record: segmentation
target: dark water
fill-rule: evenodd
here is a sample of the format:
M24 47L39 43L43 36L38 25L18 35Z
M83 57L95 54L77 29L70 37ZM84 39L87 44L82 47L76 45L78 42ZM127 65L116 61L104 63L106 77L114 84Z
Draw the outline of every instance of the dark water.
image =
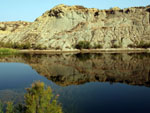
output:
M145 113L149 112L150 100L150 53L141 53L135 54L131 54L77 54L73 55L69 54L51 55L38 55L28 54L20 55L4 56L0 56L0 99L3 101L7 101L12 100L17 103L23 101L23 96L25 92L25 88L29 87L33 82L38 80L42 81L48 85L53 89L54 94L59 94L59 102L62 103L63 109L65 113L128 113Z

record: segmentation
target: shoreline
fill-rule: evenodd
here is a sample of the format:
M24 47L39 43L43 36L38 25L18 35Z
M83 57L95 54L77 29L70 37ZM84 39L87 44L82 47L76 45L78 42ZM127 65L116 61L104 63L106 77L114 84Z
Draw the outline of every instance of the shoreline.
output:
M25 53L40 54L54 54L69 53L74 53L72 54L79 53L141 53L145 52L150 53L150 48L146 49L140 48L123 48L125 49L121 48L119 48L115 49L117 48L114 48L110 49L86 49L76 50L78 49L70 50L36 50L30 49L22 50L18 50L20 54L21 53Z

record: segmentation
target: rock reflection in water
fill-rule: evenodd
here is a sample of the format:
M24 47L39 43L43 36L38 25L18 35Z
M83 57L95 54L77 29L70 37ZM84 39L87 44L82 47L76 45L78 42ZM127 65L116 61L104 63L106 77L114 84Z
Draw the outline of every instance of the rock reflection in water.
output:
M149 87L150 85L150 54L148 53L126 53L122 54L116 53L111 53L104 54L100 53L102 54L61 54L53 55L55 54L43 55L28 54L13 56L7 56L0 58L1 63L2 62L22 62L28 64L40 74L46 77L50 80L51 80L57 84L63 86L73 85L77 85L89 82L93 82L97 81L102 82L108 82L112 83L115 82L124 83L132 85L141 85Z

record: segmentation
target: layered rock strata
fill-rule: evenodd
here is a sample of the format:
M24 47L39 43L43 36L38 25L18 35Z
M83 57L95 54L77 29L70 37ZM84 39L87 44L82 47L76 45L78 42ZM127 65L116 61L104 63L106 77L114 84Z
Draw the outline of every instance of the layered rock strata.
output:
M100 45L104 48L110 48L115 47L125 48L138 45L141 41L144 42L150 43L150 6L144 7L136 7L121 9L117 8L113 8L108 10L100 10L93 8L88 9L82 6L74 6L58 5L50 10L46 11L43 15L37 18L33 23L21 30L17 32L13 32L7 35L0 35L0 41L7 42L9 41L14 42L22 43L26 42L30 42L32 46L39 45L45 48L50 49L70 50L74 49L76 44L81 41L89 41L93 47L95 45Z

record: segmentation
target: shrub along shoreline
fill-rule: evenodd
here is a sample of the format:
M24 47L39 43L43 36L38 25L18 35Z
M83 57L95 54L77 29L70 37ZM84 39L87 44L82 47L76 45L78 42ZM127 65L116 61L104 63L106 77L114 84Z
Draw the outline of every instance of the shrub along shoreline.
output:
M103 48L103 45L99 44L99 43L92 45L91 46L91 42L87 41L82 41L78 42L78 43L74 45L74 48L69 50L70 49L62 50L51 49L44 47L41 46L43 45L32 45L28 42L24 43L8 43L0 42L0 54L6 54L23 53L67 53L65 52L70 53L77 53L75 52L79 53L82 52L91 53L95 53L100 52L98 53L105 52L132 52L130 51L135 52L150 52L150 43L147 43L142 41L137 44L128 45L128 48L122 48L120 44L120 46L116 45L112 45L111 48Z
M15 43L14 41L14 43L10 42L4 43L5 42L0 42L0 48L6 48L19 49L31 49L38 50L36 49L41 50L47 49L45 48L47 47L41 47L43 46L39 44L35 46L36 45L31 45L30 42L19 43Z
M98 44L90 45L92 44L88 41L81 41L79 42L75 45L76 50L77 49L99 49L103 48L102 44ZM128 48L136 48L134 49L139 48L144 48L145 49L150 48L150 43L142 41L140 41L140 42L136 44L132 44L128 45ZM112 46L108 49L115 48L120 48L121 50L122 46L120 43L120 45L112 44Z

